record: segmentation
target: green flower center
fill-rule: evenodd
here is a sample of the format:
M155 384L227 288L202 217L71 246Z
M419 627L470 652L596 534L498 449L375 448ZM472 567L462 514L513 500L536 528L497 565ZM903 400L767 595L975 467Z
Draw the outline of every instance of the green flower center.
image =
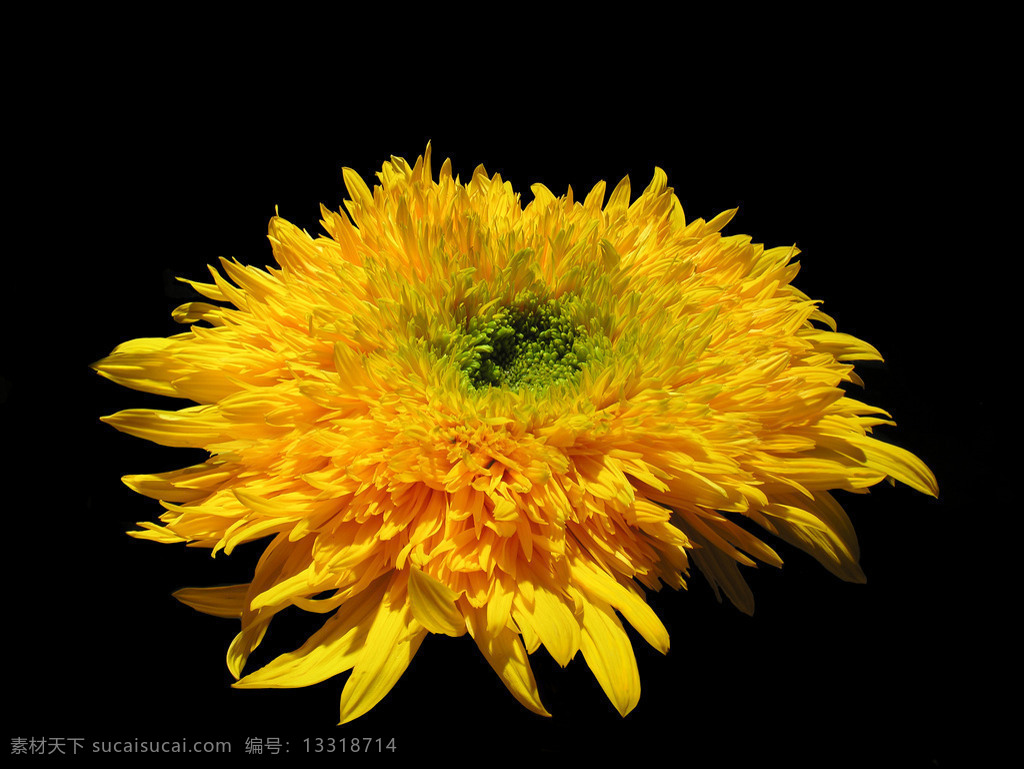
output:
M541 388L569 381L577 375L592 353L592 346L586 327L575 324L558 299L539 301L529 296L511 306L498 308L490 317L469 319L466 329L466 339L470 343L461 357L460 366L472 388L507 387L513 390Z

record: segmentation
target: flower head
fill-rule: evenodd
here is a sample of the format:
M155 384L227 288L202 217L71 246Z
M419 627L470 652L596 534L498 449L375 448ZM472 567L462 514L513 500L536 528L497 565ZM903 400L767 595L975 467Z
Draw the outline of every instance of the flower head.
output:
M688 222L661 169L635 201L625 178L606 200L602 181L581 201L535 184L525 207L510 184L478 167L464 185L445 162L434 179L429 148L413 166L397 157L384 164L374 190L347 168L348 214L321 209L326 236L316 238L275 216L268 231L277 266L259 269L224 259L209 283L186 281L211 302L190 301L173 314L191 329L174 337L126 341L95 366L102 375L128 387L196 402L179 410L129 409L104 418L119 430L165 445L204 448L210 459L174 472L125 476L127 486L162 503L161 524L142 522L134 537L230 552L242 542L267 540L250 584L179 591L176 597L201 611L242 620L227 657L238 687L306 686L351 670L340 699L342 723L367 712L396 684L426 634L470 635L512 694L528 709L546 716L527 656L542 645L561 666L581 653L616 709L626 715L638 702L641 681L623 620L662 653L669 649L668 632L644 599L644 590L684 587L692 564L742 611L753 611L753 599L739 567L782 562L746 521L808 552L843 580L862 581L855 533L831 490L860 492L888 478L936 495L935 478L917 457L870 435L889 415L848 396L842 384L859 381L850 361L881 358L872 346L847 334L791 283L798 270L793 247L765 249L747 237L720 234L734 212ZM292 605L327 618L304 645L243 676L243 668L275 615Z

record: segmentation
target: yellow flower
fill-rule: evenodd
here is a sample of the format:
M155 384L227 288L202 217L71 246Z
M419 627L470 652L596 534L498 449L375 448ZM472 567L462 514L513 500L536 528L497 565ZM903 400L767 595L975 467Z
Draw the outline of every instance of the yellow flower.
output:
M269 539L250 584L179 591L177 598L203 612L242 620L227 659L239 687L303 687L351 670L340 699L342 723L371 709L400 678L426 634L470 635L512 694L528 709L546 716L527 656L542 645L562 667L581 653L616 709L625 716L638 702L641 681L623 619L657 650L668 652L669 633L645 601L644 590L685 587L691 560L716 589L747 613L754 604L739 567L782 562L747 521L811 554L841 579L862 581L855 534L830 490L862 491L888 478L935 496L935 477L913 454L870 436L873 426L890 422L885 412L847 396L843 383L860 383L849 361L881 358L872 346L847 334L791 283L798 270L795 247L765 249L747 237L719 233L735 212L688 222L661 169L635 201L625 178L606 200L602 181L581 201L535 184L525 208L509 183L479 167L463 185L447 160L433 179L429 147L413 166L398 157L384 164L374 191L347 168L348 214L321 209L326 237L313 237L275 216L268 231L278 267L259 269L223 259L211 283L187 282L214 303L188 302L173 313L190 330L174 336L127 341L95 365L100 374L128 387L196 402L181 410L129 409L104 418L117 429L163 445L205 448L208 461L169 473L125 476L126 485L166 507L159 524L142 522L136 537L230 552L242 542ZM242 670L276 614L291 606L329 616L304 645L245 675Z

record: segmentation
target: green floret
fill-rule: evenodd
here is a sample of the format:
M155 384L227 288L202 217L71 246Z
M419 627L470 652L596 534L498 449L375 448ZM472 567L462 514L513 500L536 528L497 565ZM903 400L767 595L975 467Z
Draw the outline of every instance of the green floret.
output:
M591 347L586 329L573 323L557 300L538 301L531 293L521 297L512 306L499 308L488 318L474 318L469 321L466 331L470 346L462 360L462 367L471 386L476 389L491 387L506 387L513 390L542 388L554 384L563 383L575 377L589 358Z

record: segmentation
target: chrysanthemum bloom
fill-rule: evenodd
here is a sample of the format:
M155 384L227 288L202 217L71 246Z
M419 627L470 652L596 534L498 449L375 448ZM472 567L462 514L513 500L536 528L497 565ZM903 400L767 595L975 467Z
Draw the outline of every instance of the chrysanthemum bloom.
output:
M342 723L371 709L400 678L426 634L470 635L510 691L526 708L546 716L527 656L542 644L562 667L581 653L616 709L626 715L638 702L641 680L623 619L660 652L669 649L669 634L644 599L644 589L684 588L691 562L743 612L754 608L740 565L782 564L774 549L748 531L747 521L809 553L843 580L862 581L855 534L830 490L862 491L888 478L935 495L935 478L916 456L869 435L889 415L846 395L842 383L859 381L849 361L881 358L871 345L840 332L814 301L793 286L795 247L766 249L747 238L719 233L735 212L688 222L661 169L635 201L627 178L606 198L602 181L581 201L536 185L525 208L509 183L479 167L464 185L445 162L434 180L428 150L413 166L398 157L384 164L374 191L347 168L348 214L322 209L326 237L315 238L275 216L268 232L278 266L264 270L225 260L211 283L187 282L216 304L190 301L173 314L191 329L174 337L130 340L95 366L101 374L128 387L196 402L180 410L130 409L104 418L119 430L165 445L206 448L209 460L175 472L126 476L127 486L162 503L162 525L144 522L135 537L230 551L243 542L269 540L249 585L181 590L176 597L201 611L242 620L227 659L239 687L300 687L352 670L340 698ZM304 645L243 676L243 667L277 613L291 606L330 616Z

